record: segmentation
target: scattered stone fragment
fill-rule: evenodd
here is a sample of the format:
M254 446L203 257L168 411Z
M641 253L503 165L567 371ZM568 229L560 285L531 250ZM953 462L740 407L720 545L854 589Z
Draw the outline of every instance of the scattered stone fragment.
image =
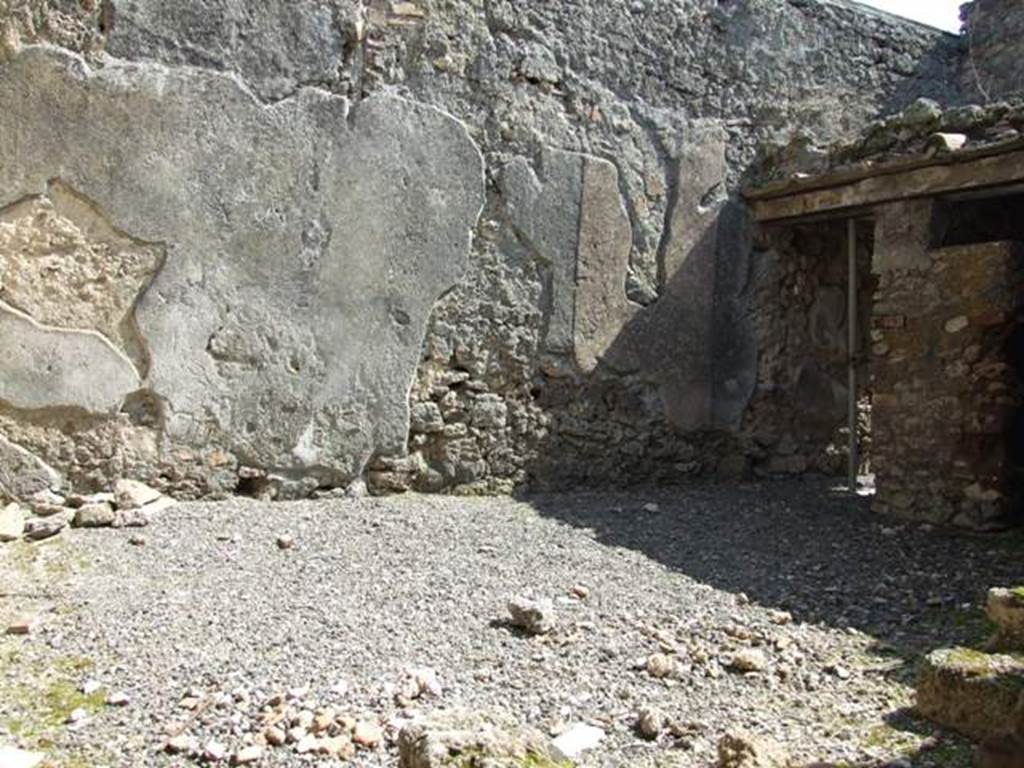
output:
M567 760L574 760L584 752L596 748L604 739L606 734L602 729L582 723L577 723L558 736L552 743L555 750Z
M987 616L997 627L996 633L989 643L990 649L998 651L1017 651L1024 650L1024 588L1013 589L1001 588L993 588L988 592L986 607Z
M75 708L68 713L65 722L71 725L77 724L87 719L88 717L88 711L83 708Z
M110 504L104 502L85 504L77 509L72 522L72 526L83 528L92 528L109 527L114 524L116 516L114 509Z
M322 738L318 747L318 751L322 754L344 760L348 760L355 756L355 747L352 741L348 737L342 736Z
M115 483L114 490L115 504L119 510L128 510L141 508L160 499L162 494L158 491L141 482L129 479L120 479Z
M763 671L768 668L769 662L766 654L758 649L750 648L746 648L740 650L733 654L727 665L729 669L743 673L750 673Z
M570 594L575 597L581 600L585 600L589 597L590 591L585 585L577 584L570 589Z
M393 2L391 5L391 12L396 16L403 16L421 18L426 15L425 11L412 2Z
M660 653L650 655L647 659L645 667L648 674L657 679L663 679L673 676L677 670L677 665L674 658L666 654Z
M89 696L101 690L104 686L101 682L93 680L88 680L81 685L80 690L84 695Z
M247 765L257 762L262 759L264 752L263 748L258 745L253 745L241 749L235 753L232 759L232 765Z
M791 613L781 610L772 610L769 614L769 620L774 624L782 626L792 623L793 617Z
M8 625L5 631L6 635L13 635L22 636L31 634L38 625L38 616L32 615L25 615L17 618Z
M130 698L124 691L116 691L109 694L106 700L106 705L114 707L122 707L127 706L130 702Z
M147 527L151 521L150 507L122 510L118 510L115 514L111 527L118 528L136 528Z
M312 735L305 735L296 742L295 751L300 754L312 753L319 750L320 743L318 738Z
M74 493L66 496L66 505L71 508L77 509L88 504L100 504L104 503L113 505L115 501L114 493L98 493L85 495Z
M411 671L412 679L416 687L416 698L426 695L435 697L439 697L443 694L443 689L439 678L436 671L431 668L422 668Z
M147 542L146 537L141 535L136 534L131 536L128 541L130 545L135 546L144 546Z
M292 549L295 545L295 540L293 536L288 534L278 536L276 541L278 549L283 550L287 550Z
M14 541L20 539L24 533L25 527L25 512L23 508L16 503L11 503L0 509L0 542L4 543Z
M31 752L11 747L4 746L0 746L0 765L4 768L36 768L41 765L46 756L43 753Z
M321 710L314 714L310 729L313 733L318 734L325 732L335 723L335 714L333 710L327 709Z
M936 650L927 655L919 671L917 682L917 709L923 716L975 740L997 736L1009 730L1024 686L1024 660L1012 655L988 654L964 648Z
M644 504L643 511L650 513L658 513L660 510L660 505L652 502Z
M925 155L930 157L932 156L946 154L960 150L966 145L968 138L966 135L957 133L946 133L938 132L931 135L925 145Z
M735 730L728 733L721 738L718 744L717 768L788 768L791 764L790 758L780 745L769 738L756 736L745 731Z
M375 748L380 745L384 738L383 730L375 723L367 721L361 721L356 723L351 739L356 745L371 749Z
M653 740L657 739L661 732L666 726L668 720L663 712L655 708L645 708L640 711L637 718L636 727L639 734L644 738L649 740Z
M61 533L67 526L67 522L61 515L48 518L33 518L26 521L24 530L26 538L35 541L42 541L53 537Z
M511 618L512 625L531 635L547 634L553 630L556 622L556 617L553 604L549 599L535 600L525 597L516 597L508 602L507 608Z
M28 505L33 514L40 517L48 517L63 512L65 505L65 498L62 496L50 490L44 490L36 493L31 496L28 501Z
M215 740L210 740L204 747L202 756L205 761L210 762L219 762L225 759L228 753L227 748L221 743Z
M193 754L198 752L198 744L193 738L186 734L182 734L169 738L164 746L164 751L170 754Z
M839 664L831 664L825 670L841 680L848 680L852 675L851 671L845 667Z
M263 734L265 739L268 744L275 747L284 745L287 739L287 734L281 728L274 726L270 726L264 730Z

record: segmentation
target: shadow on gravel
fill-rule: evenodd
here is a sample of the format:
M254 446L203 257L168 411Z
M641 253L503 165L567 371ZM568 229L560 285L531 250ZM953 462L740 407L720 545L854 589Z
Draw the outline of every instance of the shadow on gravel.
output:
M880 518L869 511L870 499L856 498L830 487L831 480L809 480L745 485L710 485L586 496L530 496L524 499L544 515L594 532L595 539L610 546L630 548L694 580L728 592L743 593L760 605L790 611L796 619L842 629L855 628L876 638L876 662L896 677L910 678L914 672L904 663L940 645L980 643L990 632L980 607L989 586L1019 582L1024 540L1020 534L977 536L935 531ZM659 505L656 512L644 511L650 502Z
M938 729L934 724L917 716L912 710L899 710L886 717L887 726L895 732L910 734L923 738L923 747L905 755L906 764L914 768L967 768L973 764L975 745L968 740L952 732Z

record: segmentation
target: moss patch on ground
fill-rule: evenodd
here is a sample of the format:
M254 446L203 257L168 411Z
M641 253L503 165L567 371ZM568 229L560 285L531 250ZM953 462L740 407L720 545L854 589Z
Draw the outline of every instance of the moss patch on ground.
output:
M105 709L106 692L102 690L86 695L81 690L82 678L94 665L90 659L79 657L60 657L44 660L28 658L28 654L13 643L0 644L0 723L17 745L49 755L47 768L86 768L96 765L96 758L68 752L60 747L61 736L71 712L81 708L89 717Z
M6 567L18 575L31 578L43 575L52 580L65 578L76 572L84 570L91 564L74 550L62 535L40 542L30 542L22 539L5 545L0 552L0 568Z

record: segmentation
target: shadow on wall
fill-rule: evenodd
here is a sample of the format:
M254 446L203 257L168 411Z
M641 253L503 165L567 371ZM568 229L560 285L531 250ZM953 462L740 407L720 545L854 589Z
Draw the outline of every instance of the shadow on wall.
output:
M736 201L708 200L716 184L698 173L680 180L662 265L670 275L657 302L636 312L597 353L598 363L589 370L579 362L581 345L589 344L587 355L593 357L592 338L577 329L576 364L560 365L560 370L575 369L576 375L542 375L535 389L536 403L550 419L547 431L536 443L527 470L532 489L616 486L644 483L676 484L695 478L718 477L732 479L817 473L836 476L845 472L847 334L845 224L841 222L762 233L754 240L745 208ZM863 229L858 264L862 289L859 309L862 350L866 346L872 284L869 278L871 232ZM575 296L577 318L584 307L591 314L614 298L609 294L589 294L582 285Z
M659 255L662 289L656 302L644 308L626 300L624 284L632 240L631 224L620 197L618 173L610 162L590 156L572 156L583 164L576 201L579 221L575 245L559 257L569 262L569 286L552 292L550 316L564 320L559 350L546 340L542 355L561 351L562 363L543 366L534 390L536 403L550 418L549 427L537 444L527 470L532 487L674 481L716 472L719 457L730 452L728 430L738 425L755 384L757 355L742 295L746 287L750 229L737 203L726 200L726 135L720 123L710 121L693 124L690 140L676 161L669 197L671 202ZM504 183L512 220L526 219L521 173ZM543 224L516 225L541 253ZM535 180L536 198L563 184L555 174ZM565 217L561 208L551 220Z

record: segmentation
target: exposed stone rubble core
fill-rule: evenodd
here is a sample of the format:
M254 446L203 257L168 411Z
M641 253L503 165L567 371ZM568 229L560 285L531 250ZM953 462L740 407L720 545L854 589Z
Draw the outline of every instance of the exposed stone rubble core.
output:
M164 250L157 245L140 243L115 230L91 205L58 182L52 182L44 195L23 200L0 212L0 300L48 326L97 331L126 354L141 372L146 365L144 348L135 325L134 304L162 264Z

